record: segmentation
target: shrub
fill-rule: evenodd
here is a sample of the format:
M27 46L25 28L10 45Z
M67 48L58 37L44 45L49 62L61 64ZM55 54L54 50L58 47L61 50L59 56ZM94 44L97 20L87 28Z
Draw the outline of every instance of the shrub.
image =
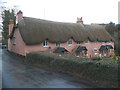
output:
M100 65L102 68L106 68L109 67L110 64L106 62L101 62Z
M91 58L91 60L95 60L98 61L102 59L99 57L93 57L95 58Z
M60 56L57 54L52 54L37 52L31 52L33 53L28 53L26 57L27 58L27 62L32 63L30 64L35 64L46 67L50 69L51 69L55 70L60 71L74 75L78 75L83 78L91 79L93 82L93 80L97 81L96 80L100 82L106 84L115 85L119 84L116 82L118 81L117 70L119 68L116 68L112 67L109 63L102 61L98 61L102 59L99 57L86 60L81 60L80 58L74 57L76 58L72 57L73 58ZM95 61L96 59L97 61L97 62Z
M118 59L116 58L116 54L111 58L114 60Z

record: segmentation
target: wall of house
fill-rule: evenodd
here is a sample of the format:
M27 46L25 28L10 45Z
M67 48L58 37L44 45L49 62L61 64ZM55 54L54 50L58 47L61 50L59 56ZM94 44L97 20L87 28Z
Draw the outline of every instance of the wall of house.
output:
M100 42L95 42L97 43L88 41L88 43L82 43L79 45L83 46L87 46L85 47L89 50L87 51L88 53L88 57L94 57L99 56L99 52L100 54L99 50L102 45L112 45L113 49L114 47L114 42L105 42L107 43L103 42L102 43ZM112 52L108 54L112 55L114 54L114 49L110 51ZM97 49L97 52L94 52L94 49ZM96 53L96 54L95 55L95 53Z
M43 44L43 43L36 45L26 45L23 40L18 29L16 29L14 33L14 35L12 39L10 40L9 38L8 42L9 46L8 44L8 50L9 50L18 54L25 56L26 54L26 53L38 51L47 51L48 49L48 47L44 47ZM72 41L72 45L70 46L69 47L68 42L62 43L61 42L60 47L64 47L66 49L70 52L76 47L80 45L81 46L86 46L87 50L88 48L87 54L88 52L88 57L94 57L99 56L99 49L101 46L102 45L112 45L114 49L114 43L112 42L105 42L107 43L103 42L102 43L98 42L92 42L88 41L88 43L83 43L77 44L73 39ZM48 42L48 46L51 47L51 50L55 49L56 47L55 43L52 43ZM13 45L14 41L14 36L16 39L16 45ZM96 53L98 54L95 54L94 52L94 48L98 49L97 50L97 51ZM110 54L112 55L114 54L114 50L112 50Z
M26 46L20 34L19 29L16 29L14 32L13 38L11 40L9 37L8 42L8 50L15 53L25 56L25 50ZM16 44L14 46L14 36L16 38L15 42Z

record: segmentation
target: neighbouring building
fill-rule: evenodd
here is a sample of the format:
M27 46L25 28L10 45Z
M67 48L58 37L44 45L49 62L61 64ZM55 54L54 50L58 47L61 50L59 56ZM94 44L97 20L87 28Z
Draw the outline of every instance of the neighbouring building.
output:
M114 55L114 43L113 39L110 34L106 31L104 26L91 24L92 25L87 25L83 24L83 22L82 18L77 18L77 23L66 23L51 21L40 19L33 18L29 17L23 17L23 12L21 11L20 10L17 14L17 26L14 26L13 21L14 20L10 20L9 27L8 47L8 50L15 53L25 56L26 56L26 53L38 51L45 51L56 52L54 51L57 47L62 48L63 51L64 49L72 54L83 56L90 58L90 57L103 56L110 56Z

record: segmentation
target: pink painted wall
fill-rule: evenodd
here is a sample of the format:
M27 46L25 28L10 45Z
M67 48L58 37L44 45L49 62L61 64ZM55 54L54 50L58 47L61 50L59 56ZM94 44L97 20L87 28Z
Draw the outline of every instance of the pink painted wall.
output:
M25 43L24 43L19 31L19 29L16 29L15 31L12 39L8 39L8 50L21 55L25 56L25 50L26 46ZM13 45L14 41L14 36L16 39L16 45Z
M48 49L48 47L43 47L43 43L36 45L29 45L29 46L25 44L22 38L18 29L16 29L14 33L14 36L13 37L16 37L16 45L13 45L13 40L14 42L13 38L10 40L9 38L8 43L8 50L24 56L26 56L26 53L38 51L47 51ZM101 46L102 45L112 45L114 49L114 42L106 42L108 43L102 42L103 43L98 42L96 43L88 41L88 43L83 43L77 44L73 39L72 41L72 46L68 46L68 42L62 43L61 42L60 47L65 47L63 48L67 49L70 53L74 47L75 49L75 47L80 45L82 46L86 46L87 50L88 48L87 54L88 52L88 57L94 57L99 56L99 54L95 55L94 52L94 48L97 48L97 53L99 53L99 49ZM52 47L50 48L52 49L56 48L56 45L53 43L48 42L48 46ZM113 50L111 54L112 55L114 54Z

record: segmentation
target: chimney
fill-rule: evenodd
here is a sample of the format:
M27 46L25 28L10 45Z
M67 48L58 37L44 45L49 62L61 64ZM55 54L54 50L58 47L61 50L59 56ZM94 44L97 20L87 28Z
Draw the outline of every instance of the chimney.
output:
M23 13L20 9L17 14L17 20L15 20L19 23L23 18Z
M83 18L82 17L80 18L77 17L77 22L75 23L81 23L79 24L84 25L83 22Z
M14 25L14 22L11 18L9 21L9 35L10 35L13 29Z

